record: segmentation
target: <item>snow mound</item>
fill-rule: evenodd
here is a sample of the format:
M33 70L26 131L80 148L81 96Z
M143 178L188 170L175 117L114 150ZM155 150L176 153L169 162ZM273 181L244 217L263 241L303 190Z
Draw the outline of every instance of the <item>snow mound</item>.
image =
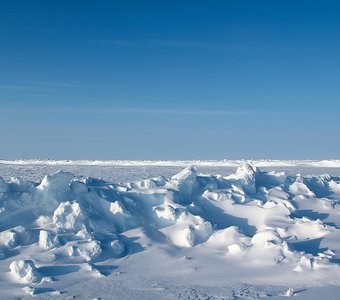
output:
M281 244L282 242L282 238L281 240L280 236L276 230L272 229L265 229L261 231L260 231L253 236L251 240L251 242L254 246L263 247L267 247L271 245Z
M35 284L40 282L41 280L41 276L38 271L33 262L34 261L28 260L20 260L16 261L13 261L10 265L9 267L12 274L16 279L23 283L28 284Z
M79 244L78 249L77 249L80 256L84 258L86 261L90 261L95 258L99 256L101 254L102 250L98 241L89 241L91 242L83 243Z
M179 219L179 224L184 223L179 227L183 227L178 230L174 231L171 237L172 242L176 245L182 247L192 247L200 243L205 242L209 238L212 233L212 227L210 223L198 217L193 219L193 222L187 225L187 221L182 219L186 218L182 216Z
M69 190L69 185L74 176L73 174L68 172L59 171L55 173L50 175L46 175L41 182L37 189L44 191L54 192L59 194L62 195L63 193L67 193Z
M238 166L236 173L228 176L227 179L231 182L235 184L236 186L240 186L244 191L248 193L253 194L256 192L255 180L256 176L258 173L258 169L253 167L249 164L245 164L239 167Z
M45 230L40 230L39 237L39 246L43 249L48 250L58 245L59 244L57 236L53 233Z
M69 230L69 229L78 231L82 229L85 227L83 222L84 218L80 208L79 203L66 201L67 202L62 202L54 212L53 217L53 221L56 227L62 230Z
M196 182L197 174L197 169L195 166L191 166L184 169L184 170L177 174L172 177L172 182L171 182L174 186L174 188L178 190L180 202L186 204L190 203L193 195L197 186L197 180Z
M17 226L13 228L2 232L1 231L0 238L0 245L3 245L9 248L14 248L20 245L24 245L29 241L30 237L28 233L26 231L25 227L21 226Z
M237 226L231 226L227 228L215 231L209 239L207 243L215 249L227 250L232 253L239 252L245 250L250 244L250 238L245 235L241 234Z

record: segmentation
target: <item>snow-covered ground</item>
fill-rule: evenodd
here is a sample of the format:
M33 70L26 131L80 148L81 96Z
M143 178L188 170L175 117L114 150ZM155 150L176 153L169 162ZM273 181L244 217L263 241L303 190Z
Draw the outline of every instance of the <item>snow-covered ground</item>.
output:
M0 228L0 299L24 297L74 299L255 299L260 298L283 299L290 296L299 299L337 299L340 292L340 161L121 161L8 161L0 160Z

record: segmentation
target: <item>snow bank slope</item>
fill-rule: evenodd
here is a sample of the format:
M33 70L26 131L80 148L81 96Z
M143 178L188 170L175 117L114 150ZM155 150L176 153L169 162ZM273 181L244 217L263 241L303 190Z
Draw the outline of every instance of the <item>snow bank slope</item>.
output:
M5 285L14 287L11 292L0 289L4 297L19 296L23 293L49 293L67 289L70 284L76 284L84 279L108 277L112 276L113 263L116 269L122 267L145 278L155 276L176 284L182 275L186 277L191 259L181 262L179 257L200 258L190 270L204 269L204 273L194 272L187 280L188 285L199 282L210 285L219 284L232 273L235 281L273 285L320 285L331 282L340 286L339 266L340 254L339 216L340 212L340 177L325 176L288 176L284 173L264 172L246 163L227 177L199 174L196 167L188 167L168 180L163 177L126 183L114 184L93 178L76 178L73 174L61 171L47 176L38 184L16 179L6 182L0 178L0 275ZM161 262L145 264L155 258L164 256ZM243 270L238 276L234 269L236 261L238 270Z

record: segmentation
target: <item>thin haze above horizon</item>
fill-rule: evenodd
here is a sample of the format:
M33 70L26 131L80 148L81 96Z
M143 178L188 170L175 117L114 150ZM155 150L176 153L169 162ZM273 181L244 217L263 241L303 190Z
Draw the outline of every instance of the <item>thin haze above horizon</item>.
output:
M54 2L38 0L34 1L3 1L0 5L0 122L1 145L0 158L7 159L276 159L339 159L340 98L340 3L336 1L99 1L62 1Z

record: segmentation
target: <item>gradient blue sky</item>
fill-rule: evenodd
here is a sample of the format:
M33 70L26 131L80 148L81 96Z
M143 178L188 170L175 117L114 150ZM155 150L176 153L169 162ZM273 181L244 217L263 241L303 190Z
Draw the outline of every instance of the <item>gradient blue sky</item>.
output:
M340 158L340 1L83 1L13 1L0 2L0 159L31 158L80 159L232 159L247 158L298 159L317 159Z

